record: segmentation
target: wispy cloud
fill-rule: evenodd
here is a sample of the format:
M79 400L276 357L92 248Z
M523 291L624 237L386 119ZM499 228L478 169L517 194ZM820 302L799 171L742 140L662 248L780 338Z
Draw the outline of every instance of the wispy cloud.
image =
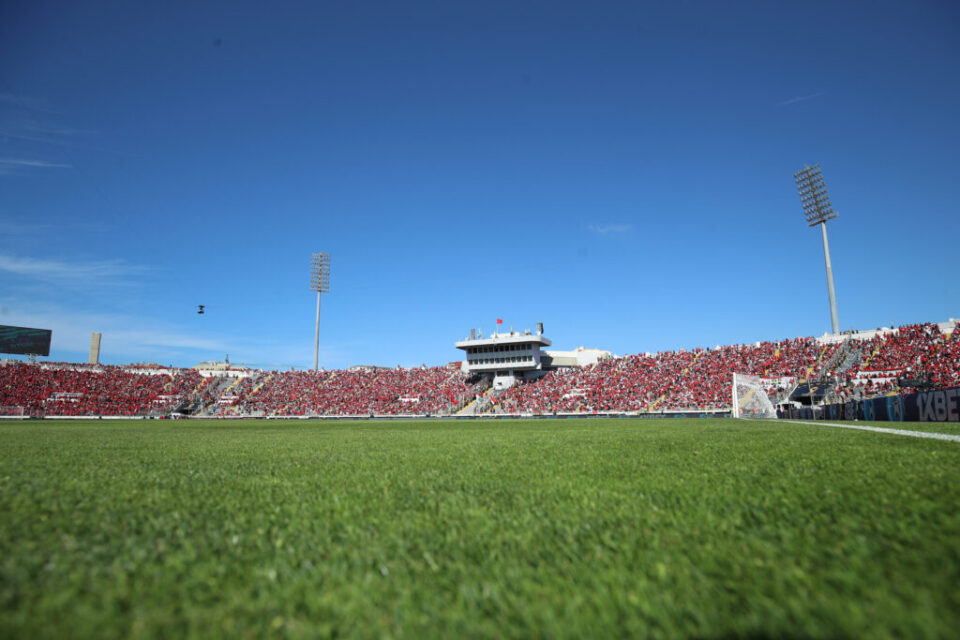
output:
M59 113L49 108L43 100L8 92L0 92L0 143L4 143L6 157L0 158L0 176L16 176L49 169L71 168L71 165L49 159L51 146L60 147L57 157L63 155L69 147L74 147L84 143L97 133L90 130L68 126L61 123Z
M777 107L784 107L801 102L815 99L823 95L826 92L819 92L817 93L808 95L798 96L783 101L776 104Z
M50 224L26 223L13 220L0 220L0 236L4 236L8 238L14 236L23 236L49 232L54 226Z
M47 113L58 113L45 103L45 101L35 98L19 95L6 91L0 91L0 106L29 111L35 111Z
M127 351L135 349L142 349L150 353L171 349L203 350L217 352L222 351L226 352L229 348L228 344L220 340L185 333L167 329L158 329L148 330L131 328L111 331L110 335L119 345L124 345Z
M0 272L56 284L95 286L109 284L114 285L127 283L129 278L146 273L149 269L145 267L128 264L118 260L83 262L69 262L20 257L0 253Z
M630 231L632 225L626 224L588 224L588 229L592 232L599 235L620 234Z
M72 168L70 164L56 163L47 161L22 158L8 158L0 158L0 175L10 175L24 169Z
M74 139L95 135L96 131L58 126L43 126L21 122L7 122L0 124L0 137L24 141L63 145L72 144Z

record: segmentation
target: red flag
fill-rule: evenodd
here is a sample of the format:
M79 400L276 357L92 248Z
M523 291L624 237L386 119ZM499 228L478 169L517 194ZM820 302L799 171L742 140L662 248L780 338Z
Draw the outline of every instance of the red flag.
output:
M499 318L497 319L496 320L496 324L503 324L503 320Z

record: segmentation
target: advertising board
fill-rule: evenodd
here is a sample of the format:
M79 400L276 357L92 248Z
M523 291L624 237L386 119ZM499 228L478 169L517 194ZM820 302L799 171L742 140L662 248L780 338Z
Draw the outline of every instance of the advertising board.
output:
M30 355L49 356L52 330L0 325L0 353Z

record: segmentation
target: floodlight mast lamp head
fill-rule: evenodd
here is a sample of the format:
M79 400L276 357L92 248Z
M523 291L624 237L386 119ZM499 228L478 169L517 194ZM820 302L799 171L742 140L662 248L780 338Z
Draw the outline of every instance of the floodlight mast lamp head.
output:
M329 293L330 262L330 255L327 253L313 253L311 264L310 290L320 293Z
M836 218L837 214L833 210L818 162L812 167L806 166L794 175L803 209L809 226L815 226Z

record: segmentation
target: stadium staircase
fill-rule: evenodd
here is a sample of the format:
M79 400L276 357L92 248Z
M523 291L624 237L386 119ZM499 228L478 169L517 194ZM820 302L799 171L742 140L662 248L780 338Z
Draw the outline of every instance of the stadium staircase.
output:
M840 357L832 369L839 376L856 367L858 367L863 359L863 343L857 340L850 340L845 342L839 351Z
M491 388L489 379L482 378L478 381L475 381L471 388L474 398L465 404L461 409L455 412L458 415L475 415L477 411L477 405L479 401Z
M221 395L225 395L230 393L233 389L239 385L242 379L241 377L236 377L230 385L225 389L223 391Z
M487 394L490 399L491 404L490 407L490 413L501 414L505 413L501 403L501 397L506 394L506 390L499 390L491 389Z
M835 392L828 384L824 384L823 372L830 372L836 375L835 381L841 381L845 379L845 374L851 369L859 367L864 360L863 353L865 344L863 341L847 337L831 356L821 365L820 363L829 345L825 345L816 363L808 369L806 379L798 382L795 389L786 397L792 400L809 399L810 395L810 388L812 387L814 396L820 396L825 400L830 400ZM821 381L817 380L815 373L820 375ZM876 348L873 353L877 352Z
M216 401L216 411L222 415L226 415L228 414L235 415L239 413L239 408L236 406L237 396L234 391L241 383L246 378L242 377L236 377L230 385L219 393L217 399L219 401L229 395L233 395L234 397L233 402L229 405L224 405Z
M870 362L880 351L884 343L880 341L868 356L863 360L862 369L866 370L869 369Z
M846 339L841 345L820 367L819 363L814 365L820 371L836 371L839 366L847 354L850 348L850 340ZM822 355L817 359L822 361Z
M254 381L251 390L236 404L230 407L230 413L237 415L242 414L242 405L256 394L274 378L276 371L270 371L266 376L261 372L253 374Z
M820 364L829 347L826 343L822 347L817 359L806 371L806 376L808 379L813 375L814 371L820 371Z
M202 379L195 389L191 391L186 400L179 405L174 411L186 415L197 415L208 413L211 406L215 406L227 387L231 387L238 379L225 379L214 376L209 376ZM210 403L204 400L209 391L212 391Z
M200 408L202 413L206 415L212 415L216 413L216 410L219 406L219 400L226 394L228 390L233 388L239 381L239 378L225 378L217 376L215 380L206 386L211 387L213 392L209 400Z
M271 371L266 378L259 382L251 391L248 397L252 396L258 392L266 385L272 380L276 372Z
M652 403L651 403L647 409L648 413L650 411L656 410L654 409L666 398L666 394L663 394Z
M497 401L498 395L495 389L491 388L482 394L478 400L473 405L473 413L466 413L463 415L479 415L485 413L495 413L497 408Z
M185 400L178 405L173 412L188 415L193 415L199 412L201 408L201 403L199 398L204 388L209 382L209 378L205 377L199 383L187 396Z
M461 408L456 414L466 416L472 415L476 415L476 408L480 398L474 398L474 399Z

